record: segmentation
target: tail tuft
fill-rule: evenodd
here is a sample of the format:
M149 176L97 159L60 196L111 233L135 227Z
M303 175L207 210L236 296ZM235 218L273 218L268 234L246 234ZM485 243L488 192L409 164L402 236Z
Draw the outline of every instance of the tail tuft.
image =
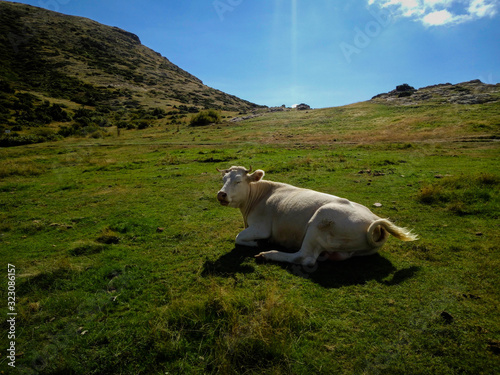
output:
M370 245L374 247L379 247L384 244L388 237L388 233L392 235L400 240L405 241L414 241L419 239L418 235L412 233L412 231L402 227L397 226L390 221L386 219L381 219L373 222L368 229L367 234L367 238ZM377 240L374 235L378 230L381 234Z

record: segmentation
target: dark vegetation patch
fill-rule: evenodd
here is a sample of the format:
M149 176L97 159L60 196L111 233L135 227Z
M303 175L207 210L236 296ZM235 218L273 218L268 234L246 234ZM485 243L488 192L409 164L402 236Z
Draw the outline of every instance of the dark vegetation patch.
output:
M190 126L204 126L206 125L220 123L221 121L221 116L219 112L213 109L208 109L210 110L202 111L196 115L193 116L190 121Z

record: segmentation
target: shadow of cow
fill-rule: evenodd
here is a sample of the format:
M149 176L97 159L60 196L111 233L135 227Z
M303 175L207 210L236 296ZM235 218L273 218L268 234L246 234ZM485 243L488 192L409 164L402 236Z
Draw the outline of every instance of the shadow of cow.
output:
M326 288L338 288L353 285L361 285L373 280L389 286L399 284L412 277L418 272L419 267L413 266L398 270L390 261L379 254L353 258L339 262L330 261L325 257L320 257L314 266L308 267L287 263L273 262L268 264L276 264L291 274L310 280ZM204 263L201 275L205 277L209 276L232 277L239 273L247 274L255 272L255 264L266 264L265 260L258 258L254 264L250 264L246 261L271 246L267 244L263 244L258 247L237 246L214 261L208 260ZM272 248L277 248L274 244Z

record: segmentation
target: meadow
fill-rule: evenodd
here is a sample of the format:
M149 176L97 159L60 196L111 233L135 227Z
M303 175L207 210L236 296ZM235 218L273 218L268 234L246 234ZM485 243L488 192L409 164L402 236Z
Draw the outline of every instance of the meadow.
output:
M306 112L269 113L246 121L192 128L186 126L112 132L106 138L68 138L61 141L0 149L0 257L5 281L9 264L14 265L16 294L15 373L22 374L492 374L500 372L500 260L498 219L500 204L500 185L498 135L499 105L400 108L362 103L352 106ZM236 247L233 240L244 225L239 211L218 205L216 194L221 186L221 175L215 170L233 165L251 166L266 171L266 178L341 196L368 206L378 215L413 230L421 237L418 242L404 243L392 237L377 255L340 262L322 261L312 268L256 261L254 255L273 246L263 243L259 249ZM6 302L2 302L1 348L9 348ZM0 371L11 373L5 354L0 360ZM7 301L7 283L0 288L0 299Z

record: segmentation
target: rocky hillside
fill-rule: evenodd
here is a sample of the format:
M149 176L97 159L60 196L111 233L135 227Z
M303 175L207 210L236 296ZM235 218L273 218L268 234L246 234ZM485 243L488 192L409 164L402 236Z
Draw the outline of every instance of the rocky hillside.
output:
M0 125L4 130L22 131L31 126L55 122L71 122L76 111L83 106L94 112L83 114L87 123L98 116L100 123L115 124L121 121L128 126L135 126L132 121L162 119L175 121L204 109L212 109L245 113L255 109L259 106L207 86L199 79L180 68L158 53L142 45L138 36L116 27L106 26L85 18L70 16L22 4L0 1ZM51 116L62 111L67 114Z
M398 86L392 91L374 96L371 100L373 102L392 103L396 105L412 105L425 102L447 103L458 104L481 104L500 100L500 84L492 85L483 83L479 80L472 80L474 81L465 82L454 85L450 83L441 84L424 87L418 90L406 84Z

